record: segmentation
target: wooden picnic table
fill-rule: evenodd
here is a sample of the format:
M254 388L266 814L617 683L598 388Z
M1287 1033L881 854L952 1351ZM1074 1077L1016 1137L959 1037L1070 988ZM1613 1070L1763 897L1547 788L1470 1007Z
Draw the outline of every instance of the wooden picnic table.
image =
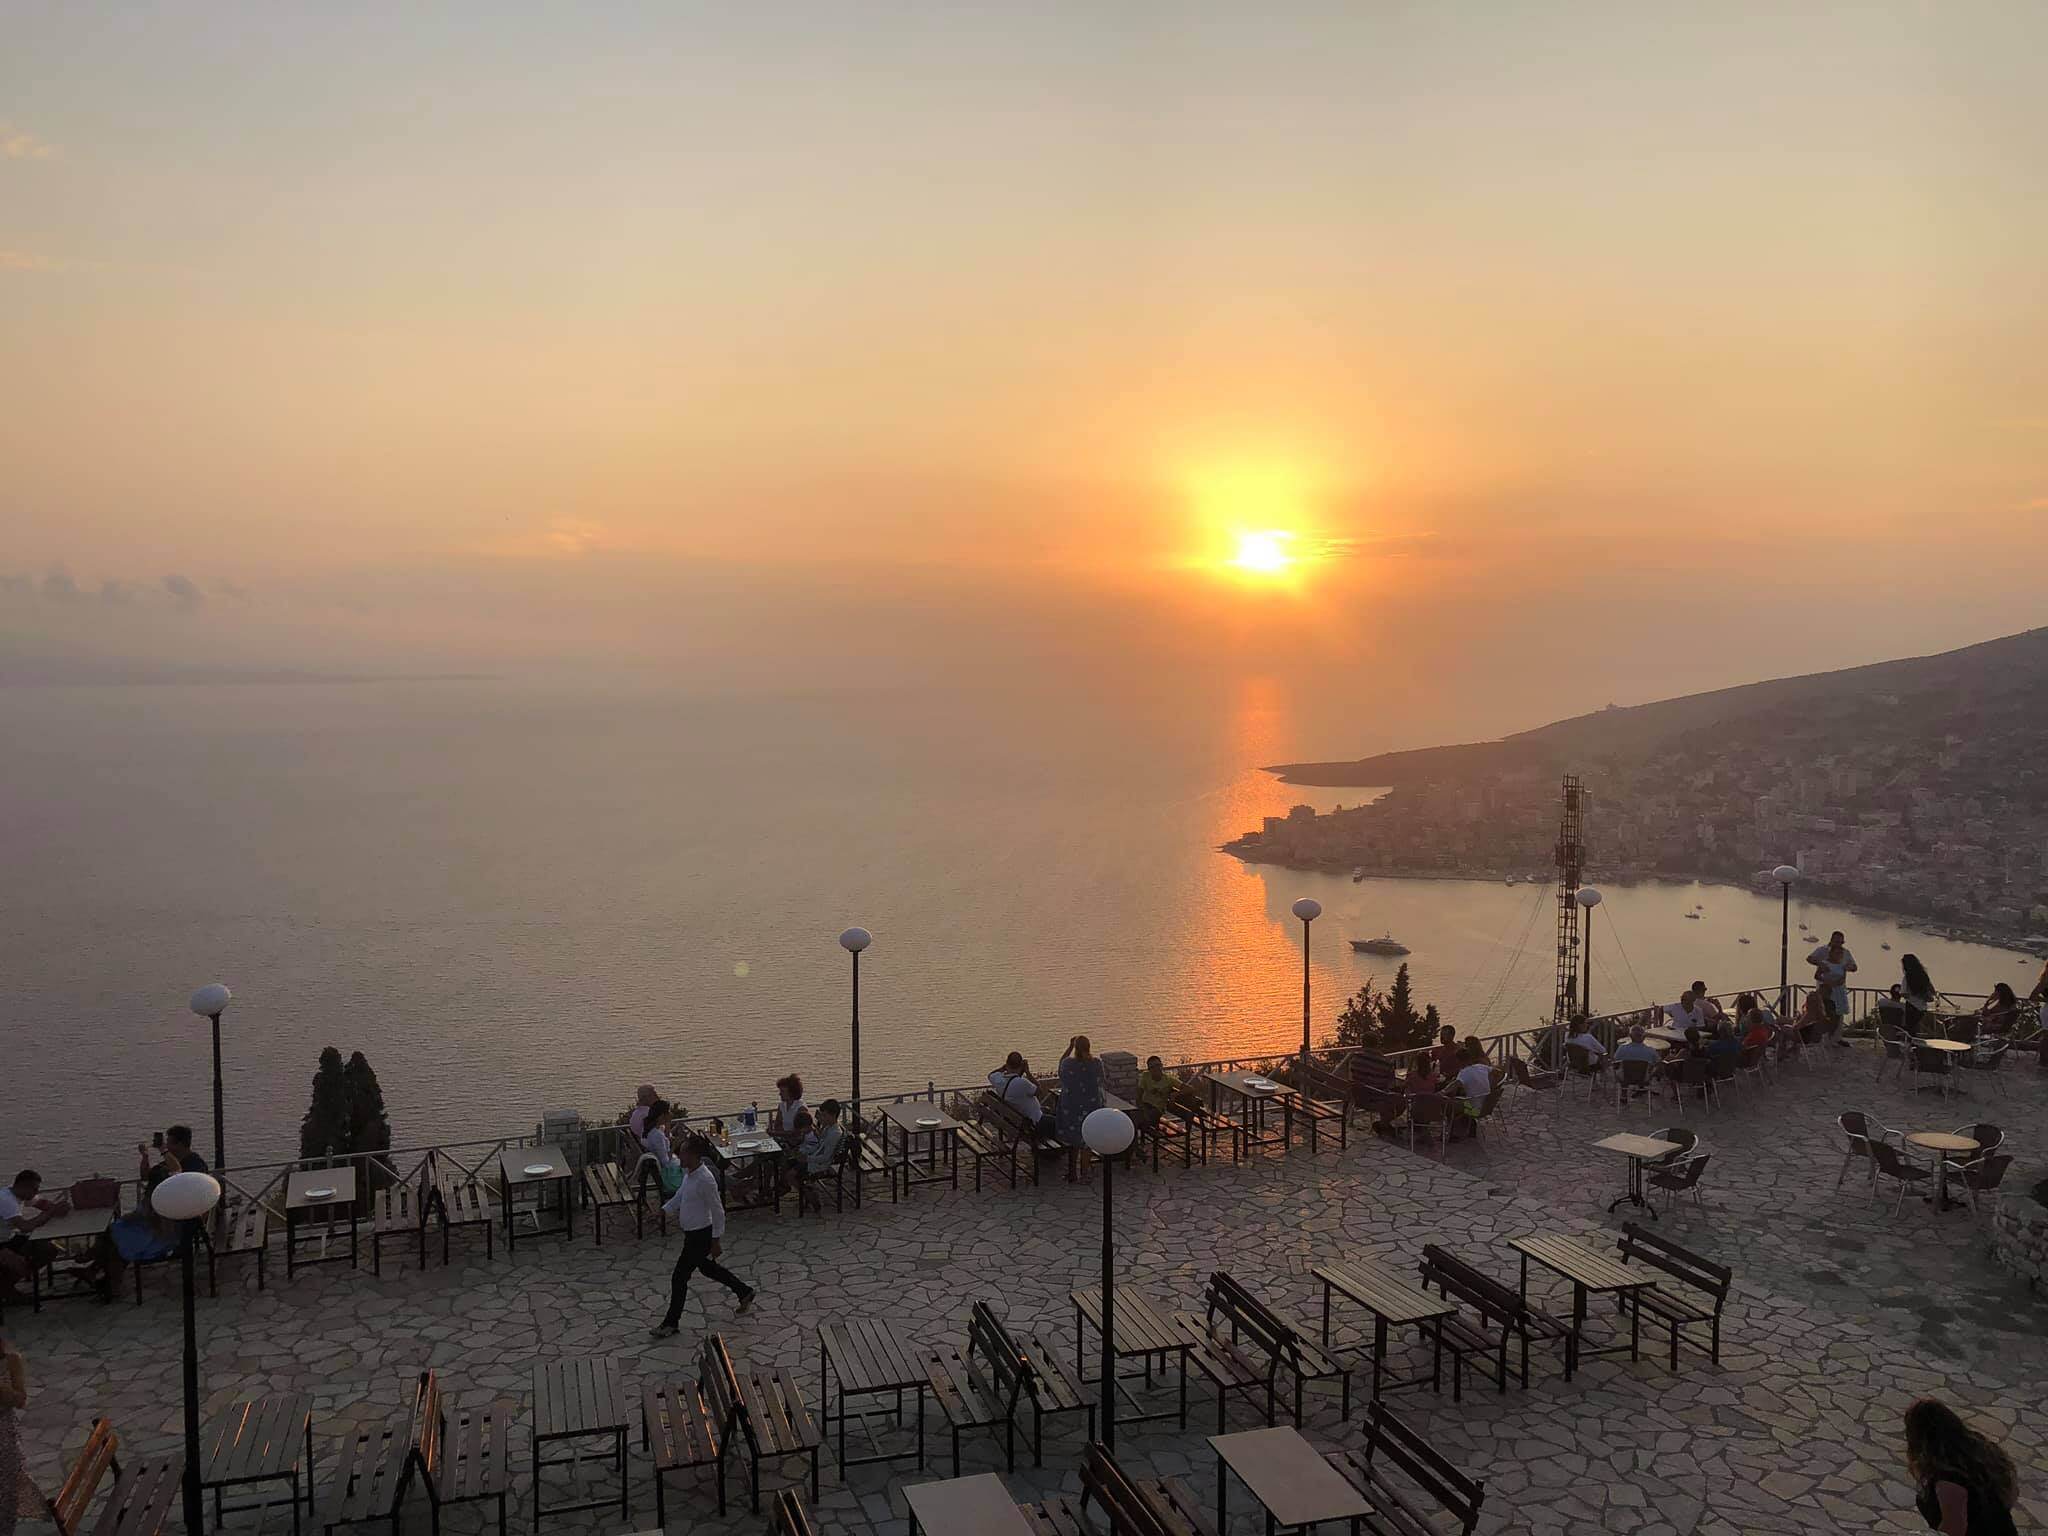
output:
M1661 1158L1682 1150L1678 1144L1658 1138L1622 1133L1607 1137L1594 1143L1595 1148L1620 1154L1629 1158L1629 1182L1627 1191L1612 1202L1607 1209L1611 1212L1625 1200L1640 1209L1647 1209L1654 1220L1657 1212L1644 1193L1643 1166L1646 1159Z
M999 1476L989 1473L912 1485L903 1490L913 1532L921 1532L923 1536L1033 1536L1033 1526L1011 1496Z
M330 1217L319 1234L321 1258L299 1260L296 1232L306 1212L316 1210L330 1211L339 1204L347 1207L349 1246L346 1261L354 1268L358 1250L357 1172L353 1165L296 1170L287 1175L285 1190L286 1253L288 1278L299 1267L341 1261L340 1257L326 1253L327 1240L333 1223Z
M958 1151L961 1123L932 1101L909 1100L888 1104L882 1108L885 1156L890 1125L901 1132L903 1141L902 1184L905 1192L917 1185L946 1183L958 1190ZM915 1171L920 1165L913 1156L913 1137L927 1138L927 1173L920 1174ZM944 1137L944 1172L940 1172L940 1140Z
M1186 1428L1188 1401L1188 1363L1196 1342L1169 1314L1138 1289L1119 1286L1115 1294L1113 1341L1115 1359L1143 1359L1145 1382L1151 1384L1155 1362L1163 1370L1167 1355L1178 1357L1178 1411L1115 1413L1119 1425L1177 1417L1180 1428ZM1074 1304L1078 1379L1084 1384L1088 1381L1085 1327L1092 1327L1099 1336L1103 1325L1100 1287L1074 1290L1069 1294ZM1113 1383L1104 1383L1104 1391L1121 1390Z
M307 1512L312 1511L315 1470L310 1400L297 1394L238 1400L206 1422L200 1444L200 1487L213 1490L214 1524L221 1524L226 1514L267 1507L263 1502L226 1507L223 1494L226 1488L278 1481L289 1484L294 1535L301 1530L301 1503Z
M515 1250L518 1237L514 1208L515 1193L530 1186L537 1190L534 1212L535 1226L529 1237L559 1235L573 1238L575 1170L561 1149L548 1143L501 1150L498 1156L500 1175L499 1185L508 1246ZM546 1186L553 1184L559 1197L560 1221L552 1226L541 1225L540 1216L547 1199Z
M838 1429L838 1458L842 1467L894 1462L914 1455L920 1469L925 1462L924 1407L930 1379L915 1350L906 1348L888 1323L870 1318L831 1319L820 1326L820 1411L829 1430L836 1421ZM858 1418L866 1428L866 1413L848 1410L848 1398L894 1394L893 1420L901 1426L905 1391L916 1392L917 1434L915 1452L900 1451L849 1458L846 1449L846 1424L849 1417ZM828 1381L835 1375L839 1383L835 1409Z
M1243 1070L1208 1074L1211 1110L1219 1108L1217 1090L1228 1091L1238 1098L1247 1111L1247 1144L1291 1146L1293 1109L1297 1094L1295 1090L1261 1074ZM1265 1132L1265 1109L1268 1103L1278 1103L1283 1115L1282 1130L1277 1138ZM1254 1086L1262 1084L1275 1084L1271 1087Z
M1354 1521L1374 1512L1374 1505L1293 1426L1278 1426L1207 1437L1217 1456L1217 1529L1228 1530L1226 1500L1228 1473L1233 1471L1266 1512L1268 1532L1276 1525L1306 1530L1326 1521Z
M1340 1292L1372 1313L1374 1320L1370 1401L1378 1401L1383 1389L1382 1375L1390 1326L1428 1326L1457 1313L1457 1304L1429 1293L1369 1259L1355 1258L1316 1266L1310 1272L1323 1283L1322 1342L1327 1350L1331 1342L1333 1293ZM1435 1379L1430 1373L1385 1384L1397 1389Z
M1583 1332L1590 1294L1627 1293L1655 1287L1654 1281L1617 1259L1560 1234L1538 1234L1512 1239L1508 1245L1520 1254L1520 1296L1527 1302L1529 1266L1531 1260L1567 1280L1573 1287L1572 1333L1575 1356L1619 1352L1619 1346L1590 1351L1584 1347ZM1639 1359L1639 1308L1631 1307L1629 1352L1631 1360Z
M533 1398L531 1442L535 1528L543 1515L607 1509L616 1503L622 1520L628 1515L629 1482L627 1464L628 1406L617 1362L601 1359L538 1361L532 1371ZM562 1463L543 1463L544 1447L551 1443L602 1438L612 1441L607 1457L614 1462L619 1484L617 1498L543 1506L542 1466ZM580 1469L582 1450L572 1446L572 1480Z

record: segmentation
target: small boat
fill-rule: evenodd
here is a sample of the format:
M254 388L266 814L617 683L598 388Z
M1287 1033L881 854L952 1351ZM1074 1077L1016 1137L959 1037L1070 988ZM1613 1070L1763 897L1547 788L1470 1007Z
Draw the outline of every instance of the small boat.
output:
M1411 952L1408 947L1392 939L1390 933L1378 939L1360 939L1354 938L1349 941L1352 949L1356 952L1386 955L1405 955Z
M1508 886L1515 886L1518 882L1518 876L1511 874L1504 878L1504 884Z
M1738 944L1747 945L1751 943L1751 940L1747 937L1739 937Z
M1353 883L1361 883L1365 877L1365 871L1362 867L1354 867L1351 877Z
M1892 946L1887 942L1883 942L1880 946L1882 950L1889 951ZM2028 962L2023 961L2020 963L2024 964Z
M1687 912L1682 915L1687 919L1692 920L1700 920L1700 914L1696 912Z

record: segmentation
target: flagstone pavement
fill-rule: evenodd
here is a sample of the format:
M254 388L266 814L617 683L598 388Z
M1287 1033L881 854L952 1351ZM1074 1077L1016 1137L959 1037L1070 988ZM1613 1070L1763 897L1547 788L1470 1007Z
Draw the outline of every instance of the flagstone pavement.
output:
M1609 1245L1624 1217L1605 1210L1626 1176L1622 1161L1589 1145L1614 1130L1684 1123L1712 1150L1702 1210L1665 1210L1660 1229L1735 1268L1719 1367L1689 1352L1675 1375L1657 1350L1590 1359L1568 1384L1547 1349L1528 1389L1468 1381L1463 1403L1423 1387L1388 1402L1487 1486L1482 1532L1630 1532L1650 1536L1755 1536L1921 1530L1901 1464L1900 1413L1916 1395L1937 1394L2001 1437L2020 1465L2035 1517L2048 1508L2048 1447L2039 1410L2048 1373L2048 1306L1987 1257L1987 1217L1872 1196L1860 1166L1842 1183L1837 1111L1859 1107L1902 1129L1944 1129L1986 1117L2006 1127L2018 1158L2005 1184L2015 1198L2042 1175L2048 1080L2029 1066L1948 1105L1872 1081L1873 1058L1859 1050L1818 1053L1815 1063L1707 1112L1510 1094L1482 1145L1456 1144L1444 1160L1358 1132L1347 1151L1269 1153L1248 1165L1119 1173L1115 1185L1120 1285L1193 1307L1210 1270L1224 1266L1310 1326L1322 1304L1313 1263L1363 1253L1411 1270L1425 1242L1439 1242L1513 1283L1512 1236L1545 1229ZM875 1316L925 1347L958 1340L976 1298L1072 1347L1071 1290L1099 1274L1100 1185L1049 1179L1041 1188L933 1189L826 1218L736 1213L727 1232L727 1262L761 1288L760 1305L737 1318L724 1291L698 1281L678 1340L651 1342L678 1239L544 1240L486 1262L476 1233L456 1233L455 1263L421 1270L388 1246L383 1277L339 1267L272 1277L260 1295L247 1265L225 1267L220 1298L199 1300L202 1390L208 1410L241 1396L290 1390L311 1396L323 1475L342 1435L398 1411L411 1375L432 1365L456 1404L506 1401L523 1427L535 1361L600 1356L617 1359L631 1380L689 1374L702 1332L717 1328L740 1359L786 1365L815 1393L821 1319ZM30 1363L33 1401L19 1419L32 1473L48 1487L94 1415L111 1416L135 1456L177 1447L179 1431L179 1307L161 1271L145 1301L9 1309L8 1328ZM823 1531L890 1536L906 1531L903 1483L949 1474L935 1413L926 1470L838 1467L828 1453L818 1514ZM1120 1427L1119 1455L1140 1470L1185 1475L1213 1501L1212 1399L1198 1380L1191 1422ZM761 1532L765 1515L717 1517L708 1474L687 1474L670 1485L670 1532ZM1041 1469L1024 1462L1006 1481L1020 1501L1078 1487L1081 1434L1058 1422ZM634 1435L632 1513L548 1517L549 1530L606 1533L654 1526L651 1474ZM1330 1393L1311 1388L1306 1433L1323 1446L1361 1443ZM278 1506L228 1517L228 1530L282 1532L290 1512ZM515 1528L531 1528L523 1435L515 1427ZM1002 1471L999 1443L968 1435L964 1471ZM448 1513L452 1533L489 1529L474 1505ZM1233 1531L1254 1529L1243 1489L1232 1493ZM1258 1422L1239 1399L1233 1429Z

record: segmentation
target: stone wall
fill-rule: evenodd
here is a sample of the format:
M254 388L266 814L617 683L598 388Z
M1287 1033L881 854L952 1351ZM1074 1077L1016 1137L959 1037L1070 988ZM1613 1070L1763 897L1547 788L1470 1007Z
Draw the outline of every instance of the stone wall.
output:
M2030 1193L2008 1192L1999 1195L1991 1220L1992 1249L1994 1258L2002 1267L2036 1285L2048 1274L2048 1207Z

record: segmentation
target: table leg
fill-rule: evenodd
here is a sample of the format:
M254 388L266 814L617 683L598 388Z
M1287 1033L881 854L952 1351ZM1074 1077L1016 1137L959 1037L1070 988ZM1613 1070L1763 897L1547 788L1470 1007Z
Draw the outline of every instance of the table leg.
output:
M1375 1313L1371 1398L1373 1402L1379 1402L1384 1358L1387 1342L1387 1323L1383 1314Z
M1227 1481L1228 1471L1220 1451L1216 1456L1217 1472L1217 1530L1222 1531L1227 1529Z
M360 1202L352 1202L350 1208L350 1256L352 1269L357 1268L359 1252L358 1236L359 1232L359 1219L358 1214Z
M1322 1322L1321 1329L1321 1341L1326 1350L1330 1343L1332 1324L1331 1312L1332 1306L1332 1288L1329 1282L1325 1280L1323 1290Z
M558 1181L565 1224L565 1238L572 1240L574 1235L574 1218L575 1202L570 1183L567 1179Z

